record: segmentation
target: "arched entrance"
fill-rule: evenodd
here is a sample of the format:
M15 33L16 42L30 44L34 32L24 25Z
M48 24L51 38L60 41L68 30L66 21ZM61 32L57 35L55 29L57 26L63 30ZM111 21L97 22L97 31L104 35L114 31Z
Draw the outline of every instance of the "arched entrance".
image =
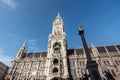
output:
M56 77L51 80L58 80L58 78Z
M8 77L7 80L10 80Z

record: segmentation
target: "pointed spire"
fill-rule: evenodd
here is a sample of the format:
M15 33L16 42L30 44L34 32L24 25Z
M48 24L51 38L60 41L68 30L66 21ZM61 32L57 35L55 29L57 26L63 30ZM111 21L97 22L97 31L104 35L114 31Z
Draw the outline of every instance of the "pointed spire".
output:
M58 15L56 16L60 17L60 12L58 10Z
M26 47L27 41L25 40L22 46L22 47Z
M95 47L93 43L91 43L93 49L92 50L94 55L95 53L95 56L100 56L98 51L96 47Z
M20 48L19 52L20 51L22 51L20 50L26 48L26 46L27 42L26 39Z
M96 51L96 48L92 42L91 45L94 51L95 49Z
M60 16L60 12L58 10L58 13L55 20L54 20L53 24L59 23L63 23L62 17Z
M26 51L26 47L27 41L25 40L23 44L20 48L18 52L17 51L17 55L16 58L21 59L19 58L23 58L22 57Z
M94 49L95 47L93 43L92 42L91 44Z

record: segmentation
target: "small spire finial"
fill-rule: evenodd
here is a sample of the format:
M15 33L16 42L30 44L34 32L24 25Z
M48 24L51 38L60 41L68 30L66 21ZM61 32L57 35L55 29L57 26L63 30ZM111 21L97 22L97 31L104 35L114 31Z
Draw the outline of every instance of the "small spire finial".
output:
M23 44L23 46L26 46L27 42L26 39Z
M94 49L95 47L93 43L92 42L91 45Z
M58 17L60 17L60 12L58 10Z

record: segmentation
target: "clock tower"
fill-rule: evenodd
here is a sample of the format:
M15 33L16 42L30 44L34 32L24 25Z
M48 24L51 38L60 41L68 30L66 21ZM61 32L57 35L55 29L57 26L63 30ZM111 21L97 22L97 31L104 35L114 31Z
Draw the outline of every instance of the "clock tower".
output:
M63 21L61 15L60 17L60 13L59 12L56 18L53 22L52 30L52 34L49 35L48 46L47 62L45 63L47 63L46 68L47 80L56 80L65 79L69 77L68 69L67 58L67 48L66 35L63 28Z

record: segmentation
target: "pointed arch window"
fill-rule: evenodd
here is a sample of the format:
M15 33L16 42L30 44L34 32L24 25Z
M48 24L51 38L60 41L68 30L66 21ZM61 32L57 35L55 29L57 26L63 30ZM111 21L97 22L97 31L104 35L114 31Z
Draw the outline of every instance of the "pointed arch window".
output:
M18 67L16 68L21 69L22 65L23 64L18 64Z
M27 62L24 66L24 69L29 69L29 64Z
M72 75L76 75L76 70L75 69L71 69L71 73Z
M38 67L38 63L33 63L32 66L33 69L37 69Z
M81 67L85 66L85 61L79 61Z
M58 64L58 59L55 58L53 61L54 66L55 65Z
M110 66L110 62L108 61L103 61L105 66Z
M56 67L54 68L53 69L53 73L57 73L58 72L58 68Z
M71 67L75 66L75 62L74 61L70 61L70 67Z

